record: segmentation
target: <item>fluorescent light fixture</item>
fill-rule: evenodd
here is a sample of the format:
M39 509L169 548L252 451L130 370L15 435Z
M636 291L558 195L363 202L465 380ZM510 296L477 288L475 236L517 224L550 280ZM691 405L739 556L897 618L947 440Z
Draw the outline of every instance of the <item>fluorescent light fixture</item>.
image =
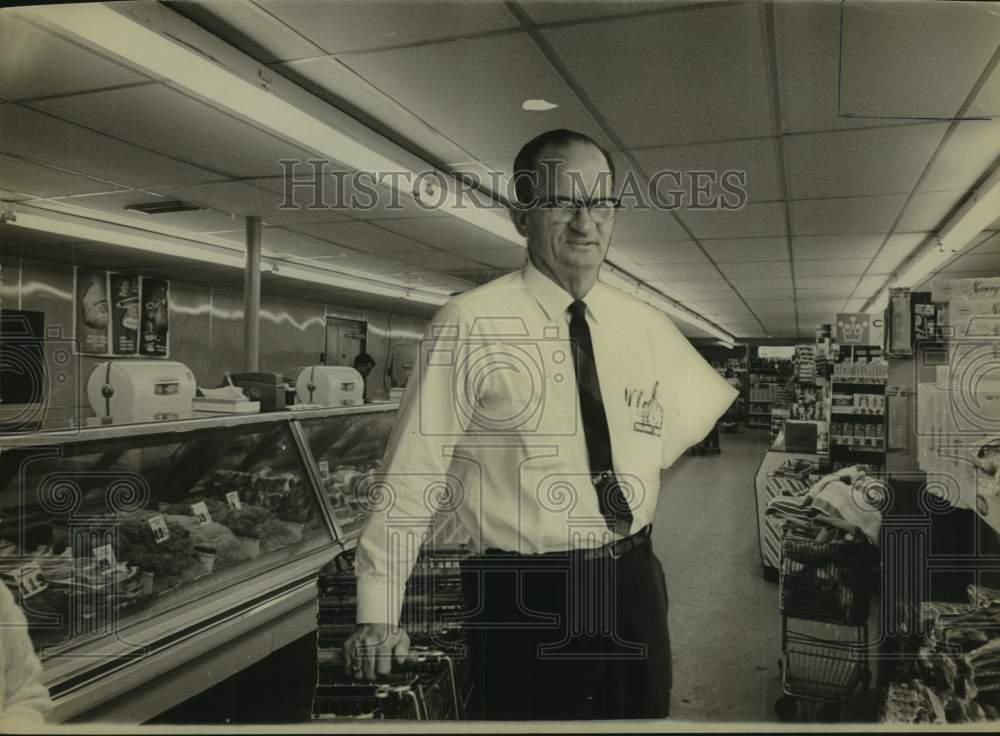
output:
M980 233L990 226L1000 211L1000 164L998 164L980 186L976 188L959 209L917 255L910 259L895 276L890 286L894 288L916 288L951 260L968 248ZM885 308L888 298L887 290L882 290L874 299L866 312L878 312Z
M267 85L251 83L215 61L106 5L98 3L83 3L63 6L19 8L11 12L54 26L64 33L80 38L205 101L276 135L358 171L401 174L396 187L409 197L419 173L383 155L270 91ZM523 246L523 240L504 213L469 206L468 202L460 202L451 179L442 175L450 190L432 201L439 202L443 211L501 238Z
M20 227L62 235L76 241L91 241L159 255L168 255L207 264L220 265L241 270L245 269L245 247L233 242L221 240L222 245L181 238L120 225L19 204L16 209L17 221L11 227ZM340 273L331 269L303 267L270 258L262 258L262 269L279 277L325 285L362 293L379 295L439 306L445 304L449 298L445 293L416 289L404 283L395 283L356 275Z

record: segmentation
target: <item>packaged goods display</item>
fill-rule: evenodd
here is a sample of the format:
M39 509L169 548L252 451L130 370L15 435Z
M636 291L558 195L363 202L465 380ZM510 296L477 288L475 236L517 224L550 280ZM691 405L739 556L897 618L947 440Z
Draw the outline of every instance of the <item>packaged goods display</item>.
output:
M889 688L881 719L887 723L918 723L947 724L1000 720L1000 591L974 584L967 588L968 603L923 602L920 607L919 634L912 637L911 645L914 656L906 659Z

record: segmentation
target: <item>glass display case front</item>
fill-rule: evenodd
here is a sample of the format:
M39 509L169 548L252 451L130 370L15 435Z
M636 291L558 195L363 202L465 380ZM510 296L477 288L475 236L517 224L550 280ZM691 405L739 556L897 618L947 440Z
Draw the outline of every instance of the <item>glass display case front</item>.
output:
M367 519L365 496L366 484L381 468L381 462L396 415L395 405L383 410L303 419L302 426L308 448L317 463L320 483L329 503L337 538L342 544L348 545L355 540L362 530Z
M133 432L106 439L86 440L87 432L61 443L3 448L0 467L0 574L26 613L33 642L43 660L76 652L81 645L113 633L122 641L136 624L197 602L218 591L235 586L330 545L332 538L288 420L199 428L197 422L186 423L188 431Z

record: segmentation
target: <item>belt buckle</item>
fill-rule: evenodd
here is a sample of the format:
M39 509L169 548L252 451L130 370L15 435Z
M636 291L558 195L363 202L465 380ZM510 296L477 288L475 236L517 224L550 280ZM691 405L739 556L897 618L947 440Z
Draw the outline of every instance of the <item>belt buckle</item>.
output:
M631 537L626 537L620 540L615 540L608 544L608 552L609 556L616 560L619 559L634 548L634 543ZM622 551L618 551L620 547Z

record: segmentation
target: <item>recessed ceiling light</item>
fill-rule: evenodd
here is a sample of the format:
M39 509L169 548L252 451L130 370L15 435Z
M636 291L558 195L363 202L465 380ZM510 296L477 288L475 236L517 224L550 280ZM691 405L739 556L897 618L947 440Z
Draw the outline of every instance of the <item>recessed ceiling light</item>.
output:
M559 107L558 103L553 103L543 99L527 99L522 104L522 109L526 111L548 111Z

